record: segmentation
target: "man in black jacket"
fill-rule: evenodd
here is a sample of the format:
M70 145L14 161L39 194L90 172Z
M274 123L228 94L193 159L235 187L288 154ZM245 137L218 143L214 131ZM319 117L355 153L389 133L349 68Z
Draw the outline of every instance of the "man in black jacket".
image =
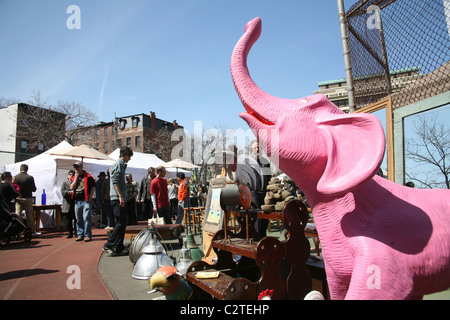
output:
M67 230L68 228L68 234L67 238L72 238L75 230L77 221L75 217L75 210L74 208L75 204L73 198L72 200L72 195L73 191L70 187L72 182L72 178L75 174L75 170L69 170L68 174L68 178L62 184L61 189L61 193L63 198L62 209L62 214L66 216L68 221Z
M154 167L149 167L148 170L148 175L143 178L140 184L140 186L138 194L137 201L142 204L142 214L144 217L144 219L151 219L153 216L153 209L152 202L150 194L150 190L151 182L156 176Z
M249 146L249 155L242 155L237 161L237 168L236 173L238 181L249 186L251 193L252 209L261 209L261 206L264 205L264 200L267 190L267 186L271 178L271 172L270 161L261 155L258 140L253 140ZM267 231L269 220L267 219L256 219L255 228L261 238L265 237L267 235Z
M25 210L26 215L27 225L31 230L34 236L40 235L40 233L36 231L36 226L33 217L33 204L32 193L37 190L33 176L28 175L28 165L22 164L20 167L20 173L14 177L14 183L18 184L20 188L19 195L16 200L16 214L21 217L22 210Z

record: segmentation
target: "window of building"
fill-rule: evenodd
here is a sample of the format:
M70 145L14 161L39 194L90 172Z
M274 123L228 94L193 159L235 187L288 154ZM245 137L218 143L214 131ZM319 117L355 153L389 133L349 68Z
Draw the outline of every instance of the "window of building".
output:
M135 146L136 148L140 147L141 136L140 138L140 136L136 136L135 139Z
M28 141L26 140L22 140L21 143L21 152L27 152L28 150Z
M127 137L126 140L126 145L127 147L131 147L131 137Z
M122 139L117 139L117 145L119 148L122 147Z
M141 120L137 117L133 117L132 120L132 127L138 127L139 123L139 120Z
M126 126L127 121L124 119L120 119L119 122L119 128L122 130L124 130Z
M43 152L44 150L44 143L40 142L38 144L38 150L39 152Z
M108 132L108 127L105 127L104 130L104 135L107 136Z

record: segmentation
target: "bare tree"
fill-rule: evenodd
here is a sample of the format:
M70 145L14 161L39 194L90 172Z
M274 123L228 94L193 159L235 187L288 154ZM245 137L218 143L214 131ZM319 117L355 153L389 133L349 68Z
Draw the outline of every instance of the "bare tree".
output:
M50 108L49 105L49 99L48 97L44 98L41 93L40 90L34 90L33 88L31 96L29 98L28 103L31 105L42 108Z
M55 105L50 105L48 97L44 97L39 90L33 90L26 104L28 105L23 113L19 115L17 121L18 125L17 138L37 137L37 139L32 139L33 144L43 143L46 149L50 148L55 145L64 140L70 143L74 143L73 130L79 128L81 131L85 127L91 126L98 122L97 116L83 105L77 102L60 101ZM0 97L0 107L6 107L10 105L23 102L15 98L6 98ZM28 147L35 147L32 144ZM54 112L48 112L49 110Z
M5 108L11 105L19 103L19 102L21 102L14 98L10 98L0 97L0 108Z
M71 101L58 101L56 105L49 104L49 98L44 98L39 90L33 90L28 102L29 104L46 109L58 112L65 114L65 118L66 132L74 130L78 128L89 127L97 123L98 121L96 114L91 111L86 107L80 103ZM67 136L66 138L69 142L73 142L70 136Z
M171 161L170 157L172 149L176 143L171 141L171 132L165 128L161 128L163 129L157 130L149 135L144 135L143 147L144 153L150 153L154 154L162 160L166 162Z
M449 175L450 171L450 132L448 124L442 124L435 113L433 116L420 115L414 123L415 133L417 137L406 140L406 146L405 150L406 158L411 160L414 164L406 173L406 177L410 180L417 182L426 188L445 188L450 189Z
M90 127L98 123L98 119L96 115L86 107L78 102L62 101L58 101L57 105L50 109L65 114L65 118L66 128L64 136L60 141L65 140L72 144L73 144L77 141L76 135L81 133L88 134L91 129Z
M81 127L88 127L94 125L98 123L98 119L95 113L91 111L83 105L77 102L62 101L58 101L57 105L51 108L52 110L60 112L66 114L66 131L72 130Z

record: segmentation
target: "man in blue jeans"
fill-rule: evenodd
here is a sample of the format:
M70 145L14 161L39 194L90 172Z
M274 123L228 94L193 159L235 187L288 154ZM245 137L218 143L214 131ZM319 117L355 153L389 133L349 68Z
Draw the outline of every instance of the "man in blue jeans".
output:
M123 243L127 221L127 214L125 205L126 197L126 187L125 172L128 162L133 155L132 149L128 147L122 147L120 150L120 157L112 166L110 170L110 193L111 199L110 201L115 220L115 227L109 235L108 240L103 247L103 251L108 253L113 256L127 255L128 251L125 247Z
M95 191L95 187L96 183L93 177L83 169L82 162L76 162L73 166L75 170L75 174L72 178L72 182L70 187L73 192L71 196L75 203L75 215L77 222L76 234L77 236L76 241L84 241L86 242L91 241L92 233L92 201Z

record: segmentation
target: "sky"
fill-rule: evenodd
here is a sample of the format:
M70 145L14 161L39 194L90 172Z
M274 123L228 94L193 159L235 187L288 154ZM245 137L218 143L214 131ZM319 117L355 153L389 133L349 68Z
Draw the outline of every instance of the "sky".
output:
M174 0L170 1L134 0L95 0L57 0L0 0L0 62L0 97L19 99L27 103L33 91L39 90L42 96L55 105L61 100L81 103L97 115L99 121L109 122L118 117L154 111L157 117L170 122L174 120L192 132L195 121L201 121L202 129L219 128L249 129L247 124L237 115L244 110L234 88L230 73L230 57L235 44L242 35L247 22L256 17L262 18L262 34L250 53L248 63L252 77L261 89L273 95L285 98L299 98L313 94L321 81L345 78L345 72L337 6L337 0L306 1L302 0L226 0ZM346 9L358 1L346 0ZM79 16L70 8L75 4L79 9ZM79 20L79 29L72 27Z
M49 104L55 105L59 102L73 102L80 103L97 115L97 121L111 122L115 118L154 111L158 118L171 122L175 120L192 134L195 130L222 129L242 129L248 133L248 125L238 116L244 109L235 90L230 73L230 59L233 48L243 34L246 23L256 17L262 18L262 34L251 50L248 59L249 72L261 89L275 96L292 99L308 96L318 89L318 82L346 78L337 4L337 0L225 0L134 0L130 1L120 0L0 0L0 62L0 97L28 102L34 91L39 91ZM344 0L345 10L349 9L358 0ZM450 120L450 108L447 106L445 118ZM385 128L385 116L379 119ZM384 159L382 169L388 167ZM80 10L74 12L73 5Z

